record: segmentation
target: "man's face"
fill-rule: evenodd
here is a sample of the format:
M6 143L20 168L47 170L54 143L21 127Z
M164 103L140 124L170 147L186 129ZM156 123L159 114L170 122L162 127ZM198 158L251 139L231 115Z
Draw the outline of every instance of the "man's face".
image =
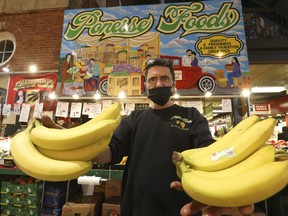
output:
M147 90L152 89L158 87L164 87L173 86L173 81L172 76L168 67L160 66L152 66L148 71L145 84Z
M191 56L192 54L192 52L191 51L187 51L186 55L187 53L187 56Z

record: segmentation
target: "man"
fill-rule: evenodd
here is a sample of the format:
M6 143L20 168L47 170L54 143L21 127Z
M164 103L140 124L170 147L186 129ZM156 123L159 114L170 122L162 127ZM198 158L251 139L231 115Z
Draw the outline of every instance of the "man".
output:
M181 189L181 185L177 176L175 167L172 161L172 152L176 151L180 152L190 148L196 148L206 146L214 142L211 136L207 121L195 108L185 108L174 104L170 99L175 87L175 74L169 61L162 59L148 60L145 74L146 78L145 86L148 93L148 97L152 102L152 106L145 110L137 110L133 112L127 117L122 120L120 125L114 134L108 148L100 155L95 159L99 163L119 163L124 156L128 156L123 176L121 207L121 215L128 216L160 216L164 215L169 216L175 216L180 214L180 209L182 215L189 215L197 212L202 209L203 213L210 213L215 216L221 214L221 208L211 207L208 208L204 205L194 201L190 203L191 198L184 193Z

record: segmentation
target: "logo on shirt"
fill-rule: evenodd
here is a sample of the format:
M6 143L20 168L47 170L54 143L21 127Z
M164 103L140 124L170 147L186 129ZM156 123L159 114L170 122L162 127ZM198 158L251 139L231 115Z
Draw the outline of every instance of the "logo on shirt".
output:
M172 122L171 126L174 127L178 128L182 130L189 130L189 127L188 129L187 124L191 124L192 122L193 121L186 118L182 118L181 116L173 116L171 119Z

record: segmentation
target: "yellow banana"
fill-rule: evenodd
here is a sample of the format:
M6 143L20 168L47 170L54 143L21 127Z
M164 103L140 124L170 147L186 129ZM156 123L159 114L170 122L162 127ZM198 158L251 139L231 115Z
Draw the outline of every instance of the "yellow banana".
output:
M104 151L110 142L112 135L111 133L109 136L103 138L97 142L83 147L69 150L55 150L47 149L37 146L36 147L40 153L50 158L58 160L71 161L75 160L84 161L89 161L93 159L99 155L100 153Z
M287 171L288 167L288 161L282 161L280 162L272 162L240 174L237 174L221 178L214 178L211 172L207 172L207 175L199 175L192 170L183 170L182 178L181 180L183 189L189 196L198 201L207 205L215 206L230 207L243 206L262 201L272 196L283 189L287 185L288 173Z
M119 125L121 116L118 115L117 119L108 119L97 122L93 124L84 124L73 128L67 129L62 129L48 128L44 126L38 126L32 129L30 136L33 143L38 146L43 148L55 150L66 150L79 148L95 143L99 141L103 138L106 137L114 131Z
M223 149L230 145L231 140L233 140L242 134L249 128L256 123L259 122L260 118L256 115L252 115L245 119L240 122L221 138L216 141L212 144L206 147L190 149L189 149L180 153L184 156L185 158L187 154L191 160L193 160L197 158L200 158L208 154L212 154L215 152L222 146Z
M193 169L207 171L216 171L224 169L234 165L243 160L254 152L268 140L273 133L276 122L273 118L269 118L256 123L252 126L241 135L238 137L232 137L228 140L226 140L227 143L223 146L217 144L218 148L213 149L216 151L212 152L208 151L208 153L203 155L199 158L193 158L193 154L183 154L183 158L186 164L190 166Z
M11 147L11 152L13 159L16 164L22 171L28 175L37 179L48 181L66 181L74 179L88 172L92 167L92 162L74 161L63 161L51 159L45 156L38 152L31 140L29 135L33 124L30 124L27 129L17 134L12 138Z
M262 147L261 147L251 155L244 160L231 167L219 171L209 172L214 178L222 178L240 174L256 168L265 164L275 161L275 147L272 145L266 145ZM201 175L202 173L205 177L206 176L208 175L206 171L194 170L193 170L197 175ZM177 169L178 176L181 178L181 170L178 165L175 164ZM181 157L181 154L177 152L173 153L174 154L180 154L178 157ZM177 155L176 156L173 157L177 157Z

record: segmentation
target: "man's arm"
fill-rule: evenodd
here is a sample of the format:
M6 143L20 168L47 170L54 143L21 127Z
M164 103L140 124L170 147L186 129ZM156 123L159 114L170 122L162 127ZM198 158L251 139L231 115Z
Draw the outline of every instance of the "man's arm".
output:
M96 157L93 161L97 163L97 164L101 164L102 165L110 163L112 160L112 153L109 146L105 149L105 150Z

